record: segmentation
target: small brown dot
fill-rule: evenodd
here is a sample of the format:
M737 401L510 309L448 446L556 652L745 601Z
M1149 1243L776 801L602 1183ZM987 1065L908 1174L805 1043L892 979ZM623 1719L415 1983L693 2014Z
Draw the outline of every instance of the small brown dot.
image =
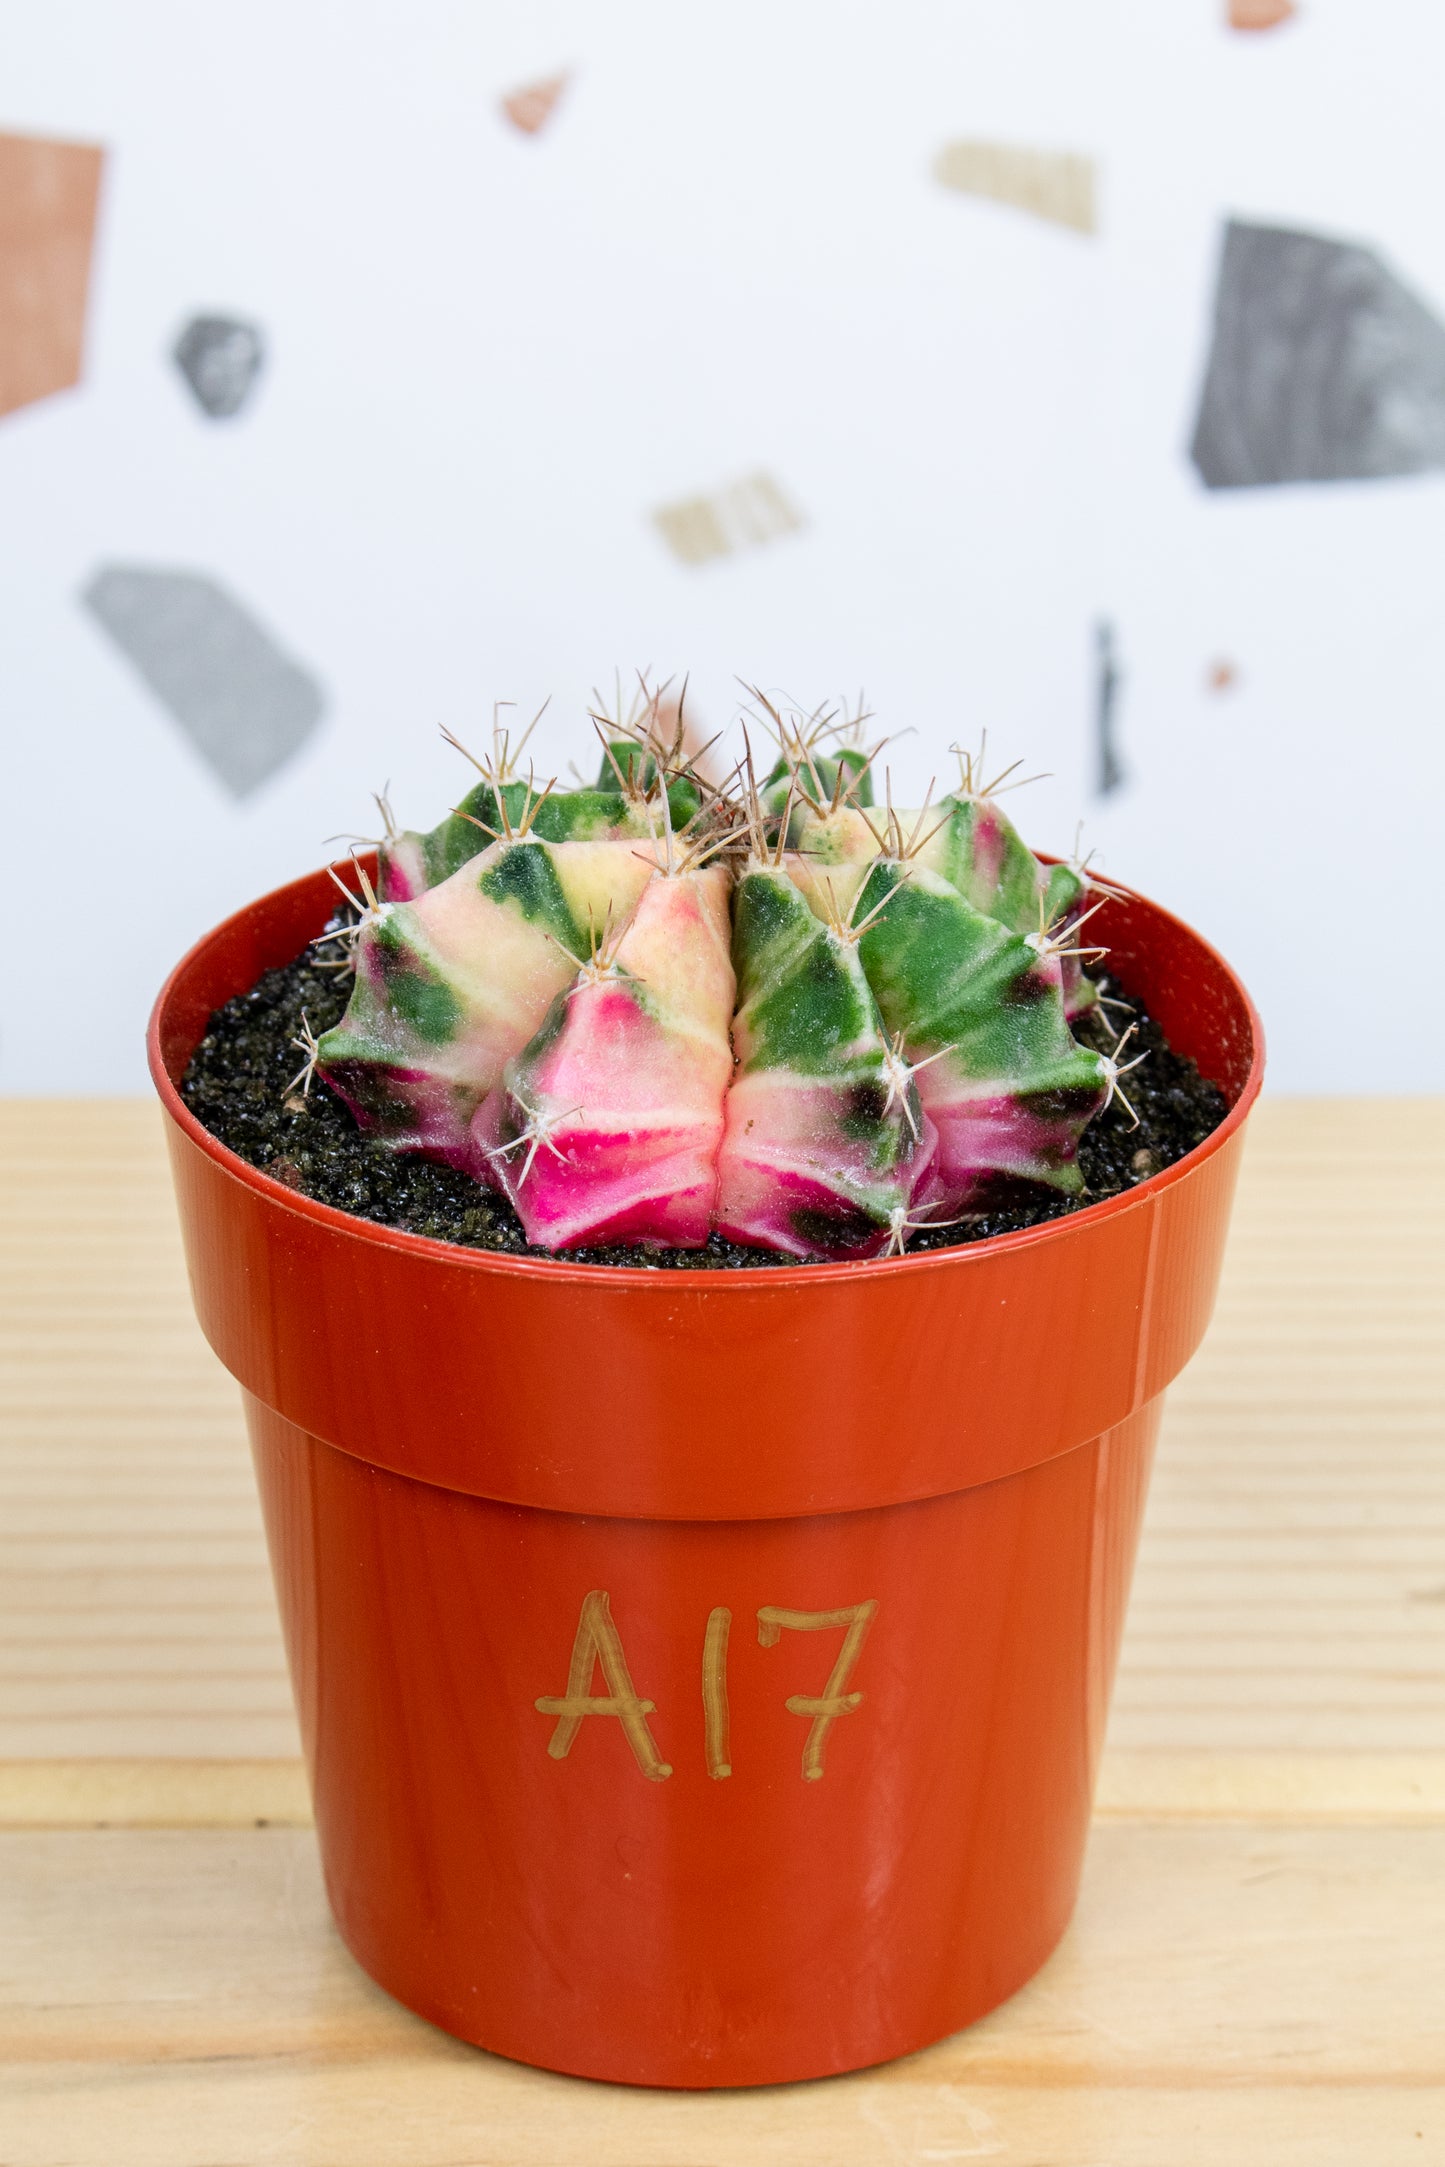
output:
M1156 1162L1154 1152L1147 1148L1142 1148L1133 1154L1130 1163L1131 1169L1136 1177L1143 1178L1156 1171Z
M1222 693L1234 689L1239 682L1240 674L1238 667L1233 661L1225 657L1215 659L1209 666L1206 675L1206 687L1213 693Z

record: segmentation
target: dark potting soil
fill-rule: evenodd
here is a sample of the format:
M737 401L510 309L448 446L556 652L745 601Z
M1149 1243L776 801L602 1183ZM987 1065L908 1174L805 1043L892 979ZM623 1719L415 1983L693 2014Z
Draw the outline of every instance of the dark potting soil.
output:
M307 1094L288 1086L303 1058L297 1046L305 1020L318 1036L340 1019L350 995L350 973L327 966L309 949L289 965L267 972L249 993L234 998L214 1014L181 1083L182 1096L204 1126L238 1156L298 1192L365 1219L430 1238L507 1254L542 1257L552 1254L529 1245L512 1205L461 1173L422 1158L395 1154L359 1130L347 1108L316 1078ZM908 1252L956 1246L1041 1223L1127 1190L1187 1154L1210 1134L1228 1110L1222 1092L1202 1077L1193 1061L1172 1051L1154 1021L1117 986L1101 981L1114 1002L1112 1021L1137 1026L1124 1059L1147 1055L1123 1082L1138 1125L1118 1100L1094 1118L1083 1136L1079 1158L1087 1189L1083 1199L1018 1200L957 1225L911 1234ZM712 1235L700 1250L643 1250L629 1246L583 1247L559 1253L565 1262L692 1270L791 1265L799 1261ZM1076 1026L1079 1038L1110 1051L1115 1035L1099 1017Z

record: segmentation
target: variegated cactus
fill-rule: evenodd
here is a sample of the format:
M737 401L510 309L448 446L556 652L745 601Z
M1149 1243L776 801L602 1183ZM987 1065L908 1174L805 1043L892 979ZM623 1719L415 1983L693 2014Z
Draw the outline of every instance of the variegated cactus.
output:
M356 897L358 924L338 934L353 950L357 981L344 1019L315 1046L314 1067L385 1146L439 1157L510 1197L530 1244L552 1252L601 1243L696 1248L712 1234L800 1258L862 1259L902 1251L911 1232L1032 1197L1081 1197L1078 1144L1086 1124L1117 1090L1127 1064L1075 1039L1069 1023L1094 999L1075 929L1093 905L1082 869L1042 865L1020 838L968 758L956 793L911 812L869 803L870 754L830 736L828 719L779 728L780 766L754 786L750 753L732 791L700 784L676 731L657 728L656 705L644 720L599 718L604 744L599 780L568 791L521 780L504 732L470 796L429 836L390 836L380 852L384 890Z

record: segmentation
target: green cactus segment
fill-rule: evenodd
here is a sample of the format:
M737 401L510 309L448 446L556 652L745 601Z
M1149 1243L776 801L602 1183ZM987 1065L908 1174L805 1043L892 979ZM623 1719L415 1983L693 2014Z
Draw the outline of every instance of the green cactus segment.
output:
M625 737L605 740L594 789L601 794L622 797L635 805L656 797L659 772L656 754L645 745ZM668 797L673 830L680 831L701 809L704 793L690 774L669 767Z
M963 795L947 797L923 825L924 842L917 861L945 878L974 907L1023 935L1065 927L1087 907L1088 879L1068 864L1043 865L1032 853L994 800ZM1060 959L1067 1019L1073 1022L1097 1005L1097 989L1083 971L1081 958L1065 954ZM904 813L900 818L906 834L917 815Z
M1049 877L995 801L963 795L947 797L925 814L905 813L898 817L905 834L911 836L921 818L922 824L917 861L946 880L972 907L1022 935L1041 930L1040 912Z
M739 1066L728 1095L719 1171L717 1226L728 1237L810 1259L875 1256L887 1245L896 1215L907 1210L932 1157L933 1137L910 1079L894 1075L877 1007L861 967L857 946L817 919L785 870L753 865L739 881L734 900L733 958L739 987L732 1039Z
M1101 1056L1077 1045L1065 1020L1059 961L967 902L948 882L926 868L882 860L871 871L857 901L858 920L884 905L862 936L859 952L887 1028L901 1034L909 1059L917 1063L920 1096L939 1133L934 1195L950 1211L978 1209L1013 1191L1050 1190L1073 1196L1083 1192L1076 1154L1081 1133L1106 1096L1108 1074Z
M517 1208L529 1241L550 1250L602 1243L699 1247L712 1227L725 1099L733 1064L729 1035L736 988L729 950L729 876L722 867L651 878L615 951L586 969L555 999L532 1042L508 1064L503 1081L479 1110L474 1125L475 1146Z
M838 794L854 806L869 807L875 802L868 754L856 746L845 746L830 754L806 750L795 764L789 756L781 754L761 787L762 810L772 818L782 812L796 777L795 795L805 796L820 805L829 805Z
M888 855L894 842L916 863L942 877L978 910L1023 936L1066 925L1087 907L1089 880L1070 865L1045 866L1037 860L994 801L962 795L943 799L937 806L898 811L891 836L882 816L868 817L849 804L821 814L806 804L795 807L789 826L790 872L818 912L825 913L830 895L845 908L852 907L872 858ZM1097 990L1075 955L1061 957L1067 1019L1073 1022L1097 1004Z
M488 847L489 841L503 833L497 792L489 782L481 781L460 800L457 808L429 832L408 831L381 844L379 855L379 892L384 900L407 901L441 884ZM503 785L511 820L520 820L527 791L525 783Z
M474 1171L471 1118L509 1059L533 1035L553 998L576 974L575 956L587 954L589 925L626 917L651 874L651 855L635 843L593 842L553 845L532 839L495 843L444 881L408 903L384 902L364 920L356 941L356 983L344 1018L320 1040L316 1071L347 1101L361 1126L373 1130L396 1150L416 1151Z
M610 769L607 774L613 786L552 792L537 806L538 793L525 782L507 782L498 788L480 781L434 829L426 833L408 831L380 845L379 892L384 900L407 901L438 885L482 853L494 838L504 838L507 824L515 831L531 806L536 806L529 832L542 841L555 842L648 838L663 827L660 799L623 793ZM699 812L702 796L690 779L678 778L668 786L669 814L674 833L680 832ZM504 824L499 796L507 812Z

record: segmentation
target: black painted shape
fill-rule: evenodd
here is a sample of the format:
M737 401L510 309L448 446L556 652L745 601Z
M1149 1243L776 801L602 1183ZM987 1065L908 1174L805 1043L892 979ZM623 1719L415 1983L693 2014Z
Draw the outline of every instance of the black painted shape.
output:
M173 357L203 411L212 418L231 418L248 402L266 357L263 335L258 326L240 319L216 316L197 316L186 325L173 350Z
M1445 467L1445 327L1370 248L1289 229L1231 221L1226 225L1215 305L1213 338L1190 455L1210 489L1398 476Z

